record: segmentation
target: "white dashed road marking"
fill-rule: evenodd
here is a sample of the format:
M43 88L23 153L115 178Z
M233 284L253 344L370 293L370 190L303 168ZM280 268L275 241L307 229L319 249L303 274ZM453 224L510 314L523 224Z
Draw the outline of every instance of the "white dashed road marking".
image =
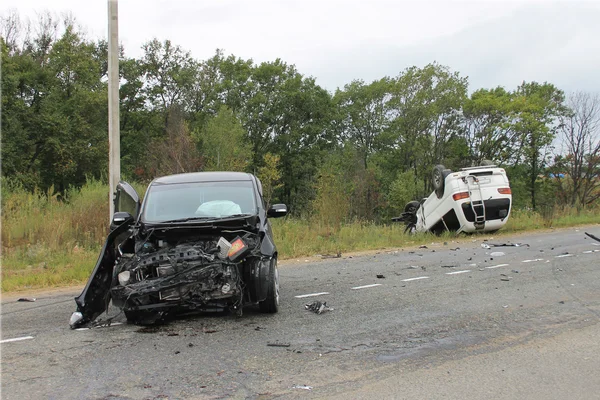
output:
M450 272L446 273L446 275L452 275L466 273L471 272L471 270L460 270L462 271L458 271Z
M327 292L321 292L319 293L315 293L300 295L294 297L297 298L302 298L318 296L323 295L327 295L331 293Z
M369 284L371 285L367 285L361 286L353 287L350 289L356 290L365 288L369 288L383 285L381 284Z
M402 280L404 282L412 281L417 280L426 279L430 278L426 276L422 276L420 277L410 278Z
M501 267L509 266L509 264L499 264L499 265L484 267L487 269L493 269Z
M26 337L21 337L8 339L0 340L0 343L4 343L20 341L25 340L32 339L35 337L31 336L24 336Z

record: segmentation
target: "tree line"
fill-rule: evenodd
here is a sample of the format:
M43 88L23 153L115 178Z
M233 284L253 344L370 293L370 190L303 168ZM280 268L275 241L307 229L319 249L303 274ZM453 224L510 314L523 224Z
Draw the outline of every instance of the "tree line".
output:
M315 78L301 74L296 67L281 60L257 63L218 51L209 59L200 60L170 41L152 40L143 45L140 58L127 57L122 47L120 58L120 100L121 166L124 179L145 181L164 174L209 170L240 170L259 174L269 201L286 202L295 215L320 214L332 222L349 218L384 219L399 212L407 202L431 193L430 172L437 163L455 170L489 160L507 169L516 206L536 208L560 205L583 207L595 204L600 196L600 98L598 94L582 92L567 95L550 82L521 82L513 90L501 87L477 89L469 93L468 78L438 63L404 69L396 75L369 82L355 80L331 93L317 84ZM72 17L42 14L35 23L26 23L14 12L2 17L2 171L3 183L59 192L82 185L88 178L105 179L108 165L107 106L107 42L88 38Z

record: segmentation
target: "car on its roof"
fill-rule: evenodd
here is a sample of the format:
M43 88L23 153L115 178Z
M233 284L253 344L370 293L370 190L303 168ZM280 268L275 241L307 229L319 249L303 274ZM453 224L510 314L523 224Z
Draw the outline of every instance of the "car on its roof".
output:
M166 176L154 179L148 186L143 203L133 187L124 181L119 183L114 197L115 211L108 236L91 276L81 294L75 298L77 309L71 317L70 326L74 328L89 325L105 311L110 301L124 312L128 321L143 324L153 323L182 311L234 311L241 315L243 306L256 304L263 313L277 313L279 306L279 276L277 268L277 249L274 242L269 219L287 215L287 207L283 204L276 204L269 207L264 203L261 181L253 174L238 172L199 172Z
M508 178L504 169L486 160L485 165L463 168L459 171L453 172L442 165L438 165L433 169L432 182L434 190L430 196L419 201L412 201L406 204L402 215L392 220L406 223L406 231L415 232L430 232L439 234L445 231L466 232L495 232L505 225L509 217L512 204L512 194Z

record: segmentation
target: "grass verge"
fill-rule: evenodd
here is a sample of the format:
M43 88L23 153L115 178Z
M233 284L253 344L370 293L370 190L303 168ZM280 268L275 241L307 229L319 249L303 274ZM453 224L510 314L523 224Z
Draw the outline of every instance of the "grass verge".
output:
M68 193L66 201L60 201L51 193L28 193L17 188L9 192L3 191L2 202L2 224L1 289L2 293L81 284L86 282L95 264L107 233L107 222L108 208L106 201L107 186L102 183L91 181L81 190ZM377 224L370 222L355 221L333 227L316 219L312 220L285 218L272 221L276 241L281 259L379 249L405 247L437 241L446 241L455 238L454 234L447 233L438 238L428 234L405 235L403 224ZM555 210L541 214L525 210L514 210L506 226L501 232L505 234L554 227L562 227L600 223L600 213L598 209L578 211L574 209Z

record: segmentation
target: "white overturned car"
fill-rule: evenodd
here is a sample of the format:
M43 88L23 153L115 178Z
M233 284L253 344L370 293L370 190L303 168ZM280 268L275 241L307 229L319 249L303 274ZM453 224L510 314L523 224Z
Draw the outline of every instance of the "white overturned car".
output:
M420 201L413 201L406 204L404 212L400 217L393 218L393 221L405 222L407 231L414 232L424 232L428 231L438 234L444 231L469 232L493 232L503 227L506 223L510 214L512 198L509 182L504 169L493 165L485 165L461 169L459 172L453 172L441 165L434 167L432 180L434 191L429 197Z

